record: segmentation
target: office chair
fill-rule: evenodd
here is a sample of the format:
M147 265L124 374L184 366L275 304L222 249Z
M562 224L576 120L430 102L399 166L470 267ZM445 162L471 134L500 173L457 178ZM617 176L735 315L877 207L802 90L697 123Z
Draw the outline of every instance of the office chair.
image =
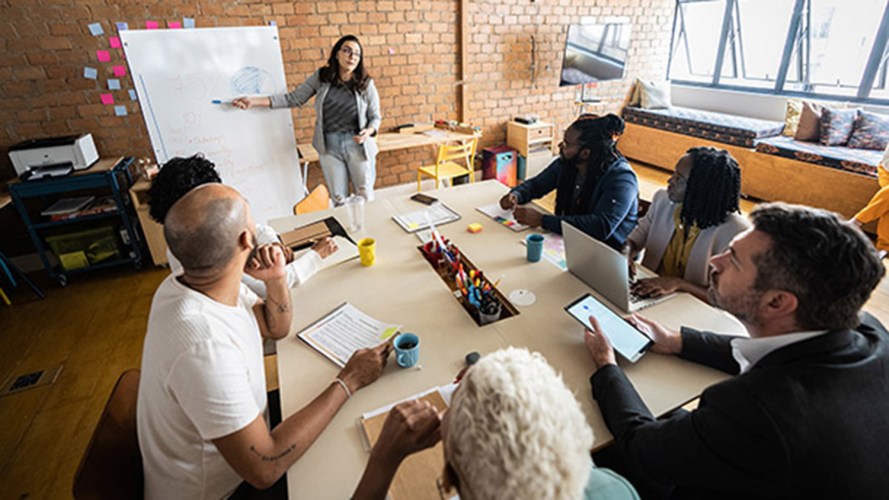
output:
M294 215L298 215L327 209L329 208L329 194L328 190L324 184L320 184L315 188L304 198L293 206L293 211Z
M458 144L443 144L439 146L436 163L430 166L422 166L418 168L417 177L418 192L421 191L421 183L424 176L435 178L435 189L439 188L440 179L448 179L468 175L470 183L474 182L474 160L478 138L476 137ZM465 166L457 162L453 160L464 160Z
M74 499L83 500L116 498L139 499L143 498L143 472L136 425L136 407L140 374L140 370L130 369L123 373L116 384L101 416L76 473L73 486Z

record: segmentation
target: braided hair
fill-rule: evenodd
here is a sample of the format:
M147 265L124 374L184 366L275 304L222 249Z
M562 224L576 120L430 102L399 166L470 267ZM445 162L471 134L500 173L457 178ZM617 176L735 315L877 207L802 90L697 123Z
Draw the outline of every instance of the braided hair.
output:
M590 151L590 155L587 160L588 168L580 194L577 199L577 204L582 204L585 200L589 200L599 179L609 166L623 157L617 148L615 138L624 131L624 120L613 113L600 117L590 114L583 114L568 128L576 130L579 134L579 142L580 150L586 149ZM557 190L555 209L556 215L573 215L578 207L572 206L573 188L578 173L576 169L570 168L563 171Z
M702 230L723 223L731 213L738 213L741 181L741 172L737 161L725 150L708 147L698 147L687 150L692 159L692 167L687 183L680 220L687 226L695 224Z

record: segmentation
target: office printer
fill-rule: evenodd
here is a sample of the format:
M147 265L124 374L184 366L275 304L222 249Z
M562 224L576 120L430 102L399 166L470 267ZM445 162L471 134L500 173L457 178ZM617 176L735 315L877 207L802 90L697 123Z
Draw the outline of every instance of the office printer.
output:
M88 168L99 159L97 151L91 134L87 134L27 140L14 145L9 148L9 155L17 175L20 176L29 171L47 167L57 167L69 164L74 171Z

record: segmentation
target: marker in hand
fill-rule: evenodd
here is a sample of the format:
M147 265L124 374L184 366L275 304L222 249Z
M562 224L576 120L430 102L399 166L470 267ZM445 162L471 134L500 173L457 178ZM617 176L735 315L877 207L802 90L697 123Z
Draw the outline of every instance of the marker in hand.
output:
M218 99L213 99L212 101L211 99L211 104L224 105L230 105L233 103L230 101L225 101Z

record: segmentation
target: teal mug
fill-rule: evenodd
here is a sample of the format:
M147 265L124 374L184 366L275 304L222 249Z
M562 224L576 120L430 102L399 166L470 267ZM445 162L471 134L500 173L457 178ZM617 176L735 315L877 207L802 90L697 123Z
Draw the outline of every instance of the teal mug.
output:
M410 333L401 333L394 339L394 348L396 356L396 362L400 367L407 368L415 366L419 360L419 353L420 339L416 334Z

